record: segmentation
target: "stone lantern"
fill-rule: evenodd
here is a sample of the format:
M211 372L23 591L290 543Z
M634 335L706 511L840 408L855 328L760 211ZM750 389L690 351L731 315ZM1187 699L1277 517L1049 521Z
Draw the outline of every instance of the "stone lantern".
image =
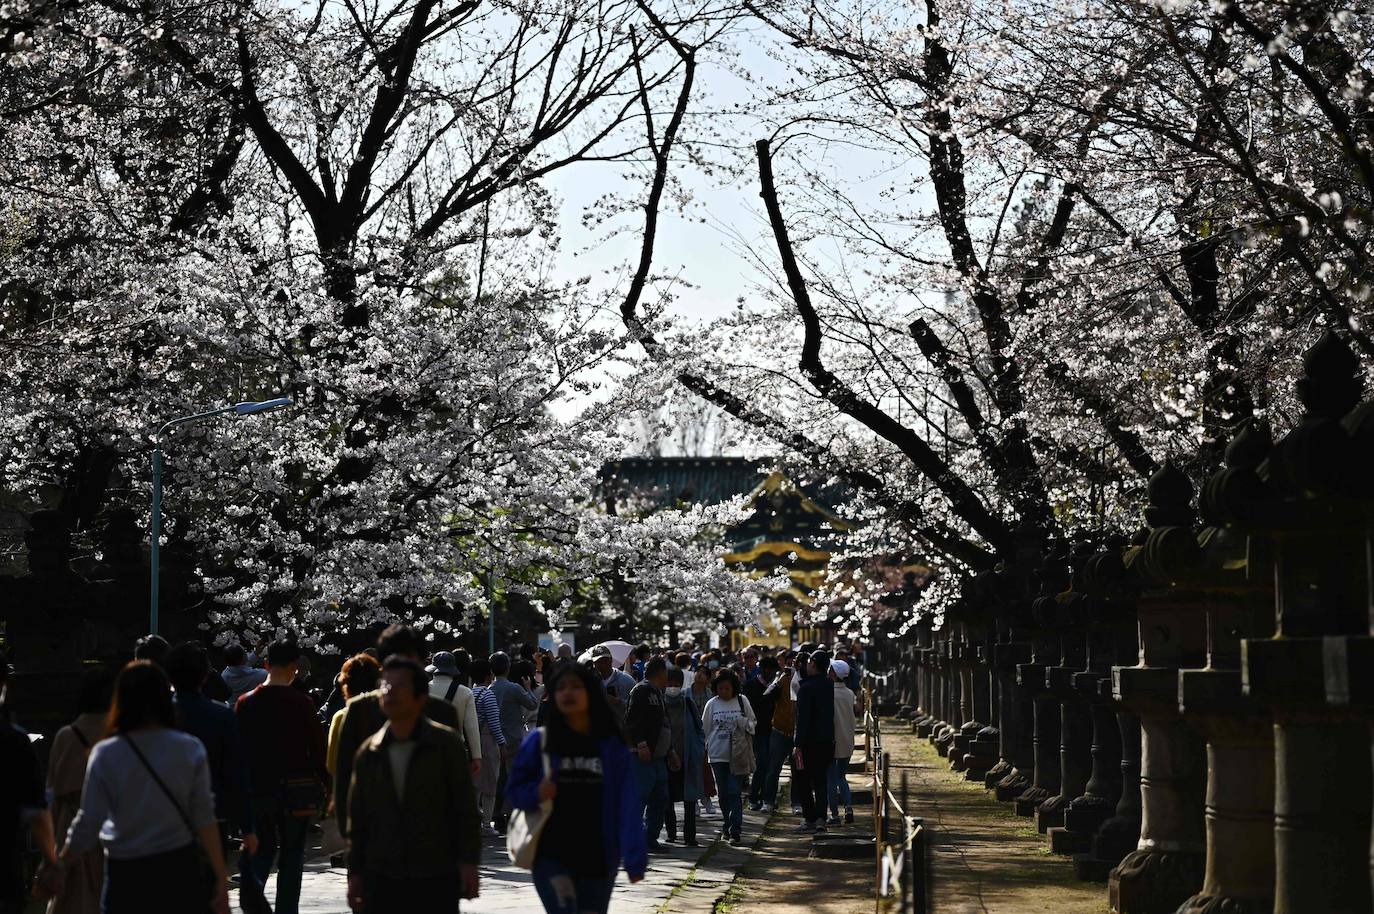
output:
M992 647L992 664L998 712L999 740L999 764L985 775L984 785L994 790L998 800L1007 801L1022 793L1031 785L1034 768L1033 720L1034 708L1030 694L1017 680L1017 667L1032 660L1030 633L1033 621L1028 593L1028 570L1014 565L1001 569L997 577L998 593L997 638Z
M1241 662L1245 695L1272 710L1274 725L1274 911L1278 914L1336 911L1363 914L1372 910L1369 864L1371 812L1371 756L1368 718L1351 701L1370 672L1353 664L1347 648L1365 643L1371 629L1371 578L1368 521L1370 459L1368 411L1354 410L1363 392L1363 375L1356 357L1340 338L1329 332L1304 354L1304 373L1296 388L1305 411L1299 424L1276 443L1255 470L1237 473L1215 487L1218 503L1257 540L1267 540L1274 574L1275 636L1243 640ZM1249 455L1238 471L1255 460Z
M1086 597L1077 586L1083 565L1091 554L1091 548L1082 543L1074 548L1071 560L1072 573L1068 588L1042 605L1042 613L1060 637L1060 663L1046 668L1046 686L1058 700L1060 708L1060 791L1037 806L1036 816L1037 829L1044 834L1055 828L1062 829L1066 809L1085 790L1091 766L1092 722L1088 703L1076 687L1076 678L1087 665L1086 640ZM1072 848L1060 846L1062 852L1071 852Z
M971 662L973 719L987 722L977 729L965 745L961 768L967 780L983 782L988 772L998 765L1001 739L996 687L992 662L1000 604L996 571L985 571L976 576L971 583L970 611L967 621L973 648L973 658Z
M1169 914L1201 888L1205 857L1204 823L1205 755L1201 737L1184 724L1178 709L1178 669L1206 666L1205 614L1200 608L1198 595L1186 586L1197 572L1202 557L1194 526L1193 488L1186 475L1169 460L1148 482L1149 506L1144 514L1150 530L1143 545L1128 551L1125 564L1140 590L1136 611L1140 657L1135 665L1112 668L1114 698L1141 717L1141 830L1137 848L1113 870L1108 880L1111 908L1124 914Z
M1136 616L1136 595L1124 563L1125 543L1112 536L1104 550L1092 559L1085 570L1084 587L1089 596L1094 637L1090 645L1090 652L1110 655L1117 658L1108 664L1108 677L1097 681L1098 698L1108 703L1116 724L1119 749L1119 798L1109 817L1098 824L1092 835L1089 851L1074 855L1075 876L1081 880L1106 882L1112 869L1138 846L1141 823L1140 770L1141 729L1138 716L1114 698L1110 667L1138 656ZM1095 818L1100 814L1094 801L1083 806ZM1096 777L1089 781L1092 796L1106 795L1092 784ZM1103 723L1095 717L1095 747L1100 742L1096 731ZM1094 764L1106 764L1108 759L1095 753ZM1144 545L1143 533L1134 545Z
M1081 561L1075 571L1073 589L1078 596L1079 610L1087 625L1087 653L1085 669L1074 675L1072 684L1086 705L1090 721L1090 771L1081 793L1075 796L1064 811L1064 825L1049 831L1051 849L1057 853L1084 854L1091 849L1095 832L1114 814L1121 796L1123 781L1121 733L1110 693L1111 669L1114 664L1131 660L1134 654L1135 640L1127 635L1119 605L1101 594L1116 584L1125 575L1119 540L1105 552L1091 554Z
M1033 783L1014 798L1016 813L1021 816L1034 816L1039 805L1059 793L1060 787L1060 711L1058 698L1047 688L1046 671L1060 662L1061 639L1053 626L1054 598L1068 583L1067 566L1062 557L1048 550L1035 574L1039 583L1039 594L1032 603L1032 614L1036 624L1032 631L1032 656L1030 662L1017 665L1017 681L1033 704Z

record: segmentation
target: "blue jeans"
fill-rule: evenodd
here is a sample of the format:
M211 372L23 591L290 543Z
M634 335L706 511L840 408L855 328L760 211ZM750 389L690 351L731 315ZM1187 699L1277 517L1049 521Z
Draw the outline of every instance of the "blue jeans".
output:
M643 816L647 842L656 842L663 826L669 799L667 762L663 759L656 759L646 763L635 758L634 763L635 778L640 802L644 805Z
M849 758L837 758L832 760L828 775L829 780L828 787L829 808L832 816L838 816L838 807L842 804L847 811L852 809L852 798L850 786L847 780L847 771Z
M608 909L616 875L593 877L572 875L562 864L537 857L532 875L536 891L547 914L604 914Z
M766 773L769 769L771 760L770 755L771 729L767 732L753 734L753 748L755 759L755 772L750 780L749 801L753 804L764 803L773 803L776 795L776 791L771 795L766 795Z
M791 754L792 739L777 730L772 730L769 735L768 769L760 768L757 776L762 782L763 802L774 803L778 794L781 770Z
M723 830L732 837L737 837L741 834L743 806L740 778L732 773L729 762L710 762L715 779L720 801L723 820Z
M279 810L275 799L254 802L256 830L260 843L259 852L252 857L251 864L253 874L260 884L264 884L271 872L274 857L277 863L277 877L274 910L277 914L298 914L308 829L312 818L283 815Z

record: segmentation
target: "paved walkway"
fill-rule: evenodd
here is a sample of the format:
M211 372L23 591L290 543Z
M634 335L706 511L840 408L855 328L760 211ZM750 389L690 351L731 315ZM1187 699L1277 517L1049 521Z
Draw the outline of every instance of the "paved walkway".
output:
M723 841L712 840L721 823L718 816L698 820L700 849L669 845L670 853L651 856L648 874L640 883L631 886L622 869L610 909L613 914L649 914L675 912L712 912L715 901L724 895L744 862L750 857L768 816L744 809L744 848L733 848ZM525 914L541 910L529 873L510 864L505 851L504 839L486 838L484 843L481 867L481 893L478 899L462 903L464 914ZM349 914L346 898L346 871L331 866L327 849L337 848L337 836L331 828L305 867L300 914ZM269 901L274 898L275 876L266 887Z

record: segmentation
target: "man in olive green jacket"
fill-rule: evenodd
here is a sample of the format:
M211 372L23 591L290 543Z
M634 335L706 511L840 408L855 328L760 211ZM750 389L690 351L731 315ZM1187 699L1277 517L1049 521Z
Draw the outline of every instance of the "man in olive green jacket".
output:
M374 690L349 699L341 726L335 773L334 796L335 813L341 835L348 835L349 791L352 779L354 759L360 747L386 723L386 716L382 707L380 690ZM378 654L384 664L392 656L419 662L424 643L421 635L409 626L394 624L384 630L377 643ZM440 697L428 696L422 712L432 721L456 729L458 725L456 706Z
M478 892L477 866L480 854L479 818L465 745L458 732L423 716L429 687L423 669L414 660L392 657L384 667L380 701L388 723L363 743L355 756L349 798L348 900L351 907L369 914L420 911L430 914L456 914L460 898L475 898Z

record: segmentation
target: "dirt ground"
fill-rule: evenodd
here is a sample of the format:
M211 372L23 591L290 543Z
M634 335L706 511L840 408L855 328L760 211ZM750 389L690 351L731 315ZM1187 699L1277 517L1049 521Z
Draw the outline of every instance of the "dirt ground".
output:
M874 914L874 863L869 860L834 860L809 858L810 836L792 833L800 819L785 812L771 819L750 861L741 871L729 891L714 905L713 914ZM856 823L847 830L871 834L871 808L856 807ZM832 833L845 831L846 826L832 828ZM857 776L851 780L856 784L861 780Z
M1050 854L1046 838L1036 831L1033 820L1016 816L1012 804L998 803L980 783L969 782L948 769L948 764L928 741L916 739L902 722L883 725L883 747L890 755L894 785L905 771L912 815L923 817L929 833L930 914L1037 914L1106 914L1108 907L1106 885L1076 881L1069 858Z
M929 743L915 738L904 723L893 721L883 726L883 745L890 756L894 787L905 771L911 815L924 817L928 838L929 914L1107 914L1106 885L1076 882L1069 859L1050 854L1045 838L1037 833L1031 820L1016 817L1010 805L997 803L981 785L968 782L953 773ZM808 857L810 837L791 833L798 819L781 813L772 818L750 862L713 906L713 914L874 914L874 864L868 860L822 860ZM858 820L850 830L872 834L871 806L855 807ZM852 785L867 784L867 775L853 774ZM896 906L888 906L883 914L895 914Z

